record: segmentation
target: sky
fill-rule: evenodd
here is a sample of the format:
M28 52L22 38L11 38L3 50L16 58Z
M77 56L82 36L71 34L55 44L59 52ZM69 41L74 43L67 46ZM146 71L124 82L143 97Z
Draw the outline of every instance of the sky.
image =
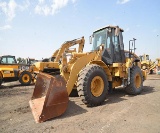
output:
M92 35L93 31L99 28L109 25L113 25L121 27L124 31L123 34L125 49L128 50L129 40L136 38L136 54L139 55L145 54L149 54L151 59L154 60L160 57L160 0L0 0L0 55L14 55L18 58L19 57L26 58L28 57L38 59L46 58L51 56L53 52L59 48L66 41L72 40L84 36L85 38L85 44L84 51L87 52L91 51L92 46L89 42L89 36Z

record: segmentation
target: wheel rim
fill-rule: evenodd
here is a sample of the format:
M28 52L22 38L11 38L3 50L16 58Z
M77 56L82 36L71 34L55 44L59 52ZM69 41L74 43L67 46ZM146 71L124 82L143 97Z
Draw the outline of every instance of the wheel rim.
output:
M136 74L134 82L135 82L135 84L136 88L140 88L141 84L141 80L142 80L139 74Z
M29 82L30 78L28 74L24 74L22 78L22 81L26 83Z
M96 97L100 96L103 92L104 88L104 83L103 79L99 76L97 76L93 78L91 82L91 90L92 94Z

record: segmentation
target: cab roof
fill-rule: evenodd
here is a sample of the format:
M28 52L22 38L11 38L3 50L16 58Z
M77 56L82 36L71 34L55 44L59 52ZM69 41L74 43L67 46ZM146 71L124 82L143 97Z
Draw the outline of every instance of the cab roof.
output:
M3 55L1 56L0 57L16 57L12 55Z
M124 30L120 28L118 27L120 26L115 26L109 25L98 29L93 32L95 32L108 28L115 28L113 29L119 28L119 29L122 33Z

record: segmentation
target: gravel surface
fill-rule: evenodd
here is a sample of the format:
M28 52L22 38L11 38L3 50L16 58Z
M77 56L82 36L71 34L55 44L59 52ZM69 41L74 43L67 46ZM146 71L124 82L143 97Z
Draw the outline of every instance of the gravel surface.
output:
M86 107L81 101L80 97L70 97L69 105L66 111L62 116L52 119L40 124L36 124L33 117L28 103L33 93L34 85L28 86L20 86L19 82L4 83L0 88L0 133L11 133L15 132L20 133L50 133L54 132L59 133L105 133L130 133L128 132L137 133L160 133L160 75L148 75L148 79L144 83L143 92L139 95L135 96L131 96L126 94L123 88L119 88L115 90L112 94L109 94L106 100L103 105L96 107Z

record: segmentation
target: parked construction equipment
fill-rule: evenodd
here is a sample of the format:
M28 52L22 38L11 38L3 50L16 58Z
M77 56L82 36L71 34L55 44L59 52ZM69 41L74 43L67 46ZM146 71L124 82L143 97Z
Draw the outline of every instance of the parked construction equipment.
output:
M144 54L140 56L139 57L141 61L141 67L143 70L147 70L148 73L153 74L154 69L156 66L155 62L151 61L151 59L150 59L148 54Z
M76 88L78 92L78 94L81 98L83 103L89 106L97 106L102 104L106 100L109 89L115 89L115 87L121 86L125 87L125 91L129 94L136 95L141 93L143 85L143 82L146 78L146 71L141 70L141 66L140 59L135 54L135 39L129 41L129 51L128 53L124 51L123 37L122 34L123 30L117 26L108 26L97 30L93 32L93 35L89 38L91 43L93 38L93 48L91 52L83 52L83 49L85 41L83 37L79 39L74 40L65 42L59 49L55 51L50 62L38 62L34 64L41 72L37 75L37 79L34 91L31 99L29 102L34 118L36 122L42 122L47 120L61 115L66 111L71 91ZM73 48L74 44L79 46L77 48Z
M159 76L160 74L160 58L157 58L156 61L157 61L156 68L156 72Z
M157 60L157 65L160 69L160 58L155 59Z
M33 75L32 77L33 70L34 69L29 66L31 65L22 64L18 64L15 58L15 56L7 55L3 56L0 56L0 84L1 86L2 82L8 82L20 80L18 81L23 85L30 85L30 84L33 80Z

